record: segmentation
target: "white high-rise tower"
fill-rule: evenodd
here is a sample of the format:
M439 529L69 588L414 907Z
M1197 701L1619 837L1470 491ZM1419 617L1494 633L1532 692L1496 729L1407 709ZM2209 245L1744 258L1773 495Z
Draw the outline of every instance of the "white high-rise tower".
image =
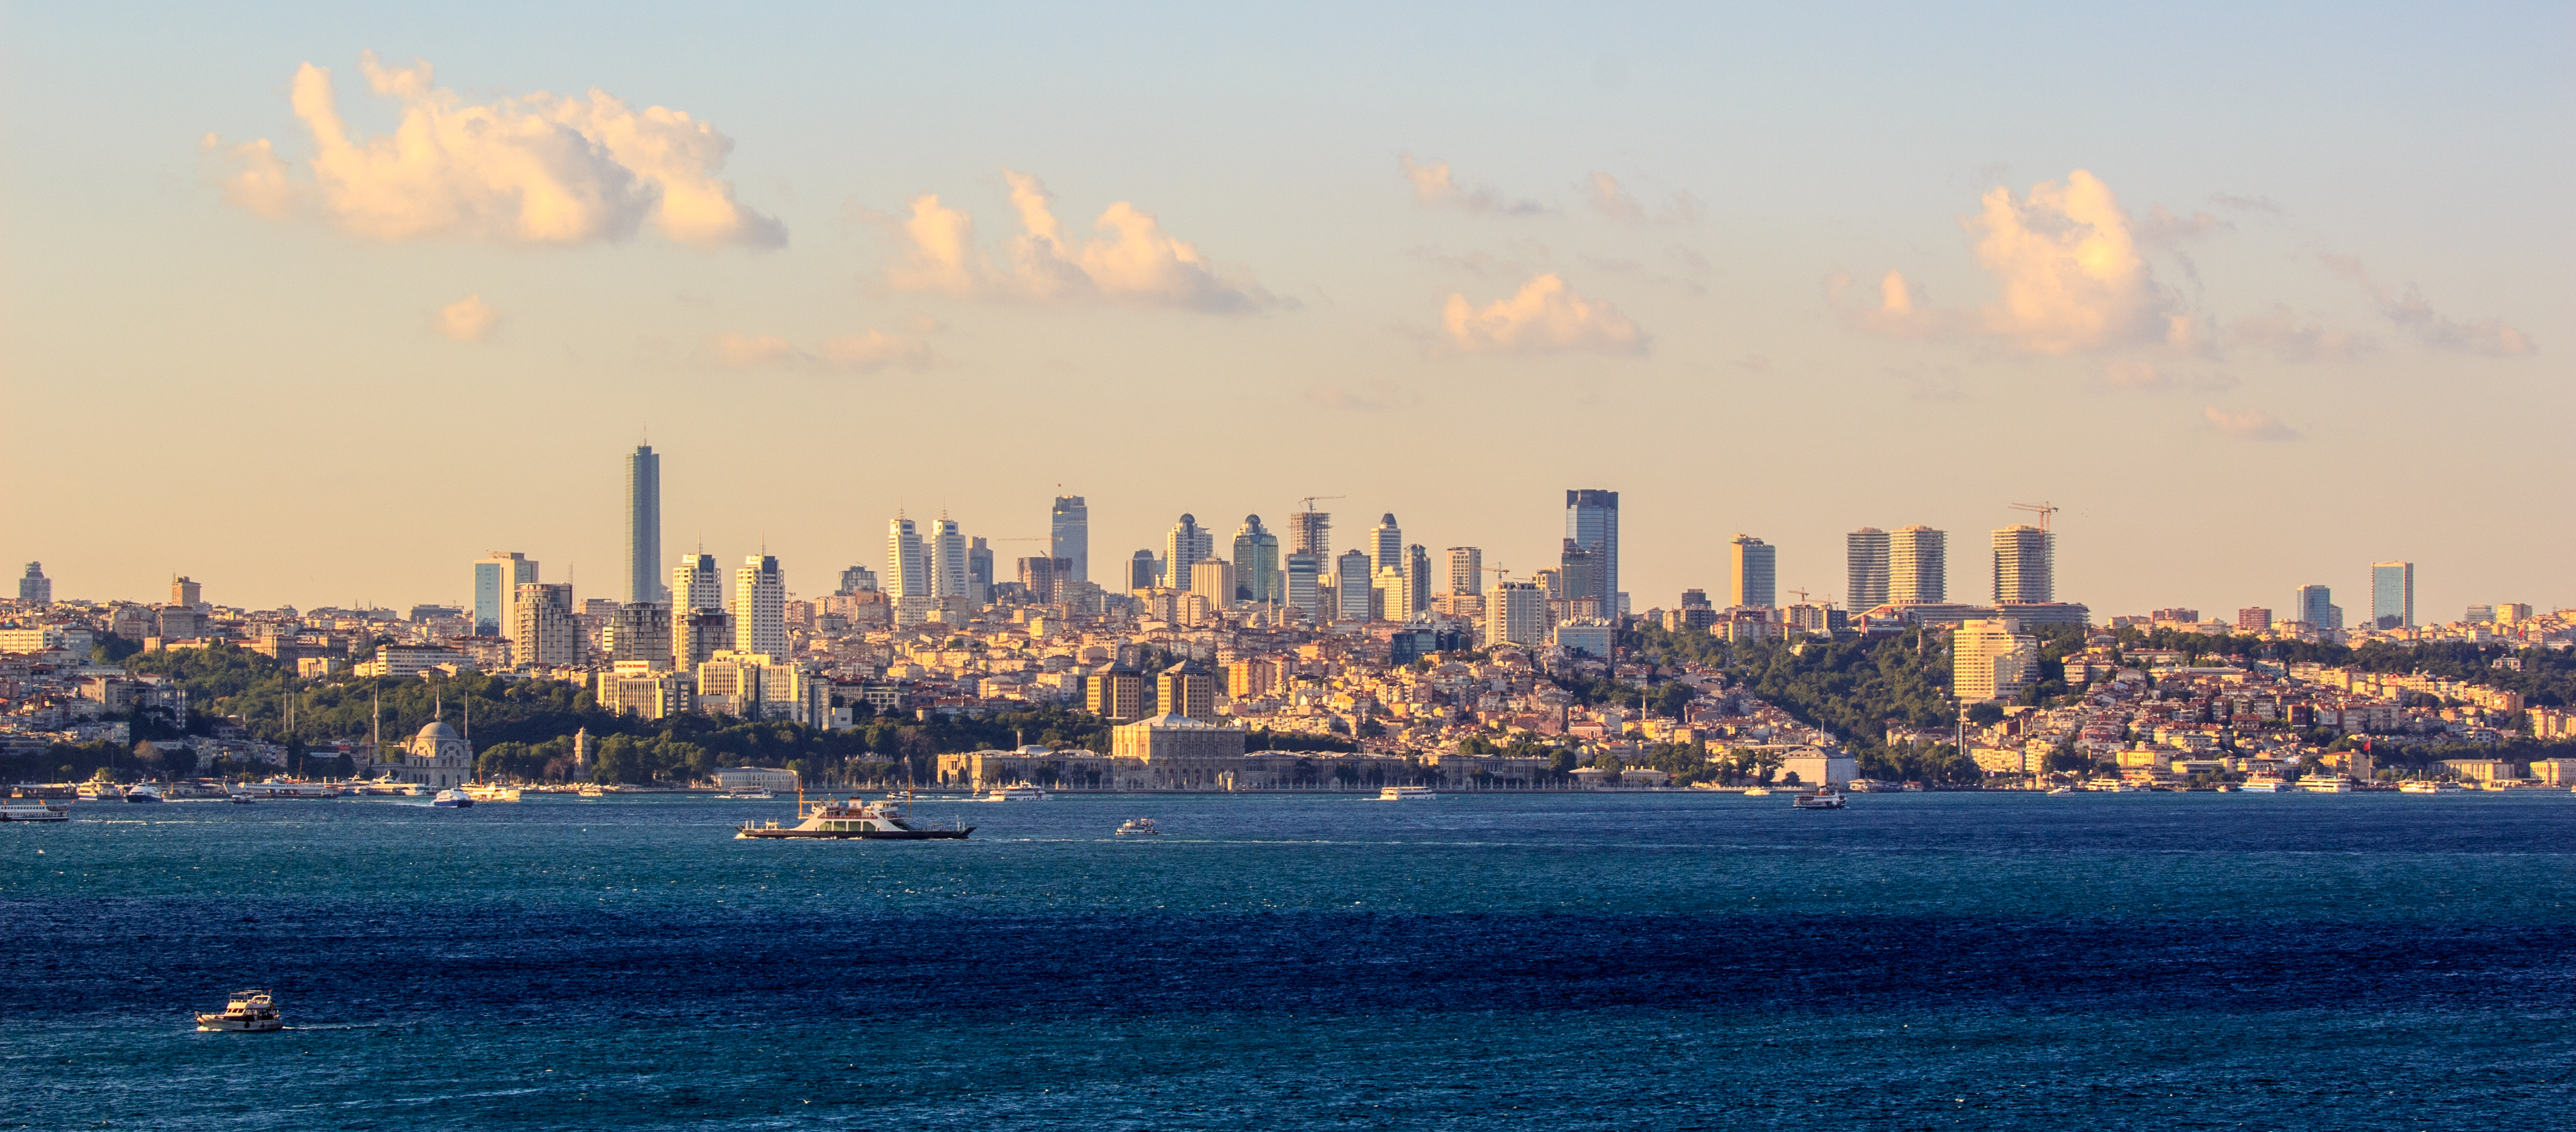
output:
M750 555L736 572L733 604L734 651L765 654L780 660L787 659L787 641L784 617L785 595L783 574L775 556Z

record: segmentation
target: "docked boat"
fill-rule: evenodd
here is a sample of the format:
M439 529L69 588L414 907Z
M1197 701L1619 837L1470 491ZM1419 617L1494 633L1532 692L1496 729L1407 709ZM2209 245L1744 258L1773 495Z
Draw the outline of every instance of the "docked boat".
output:
M2410 779L2400 783L2398 790L2403 793L2422 794L2454 793L2465 792L2460 784L2452 781L2425 779Z
M167 800L158 787L150 783L139 783L124 790L124 801L128 803L161 803Z
M768 788L757 788L755 789L739 789L715 795L720 799L737 800L775 800L776 794Z
M1884 791L1895 792L1898 787L1894 784L1884 784L1868 779L1855 779L1847 784L1846 790L1853 793L1870 793Z
M32 799L10 799L0 802L0 822L31 822L68 821L70 816L68 808L53 807Z
M1756 785L1743 790L1743 797L1768 797L1772 792L1767 787Z
M2286 782L2278 776L2270 773L2260 773L2249 777L2240 786L2241 791L2255 793L2276 793L2283 792L2287 786Z
M1400 800L1428 799L1436 797L1436 792L1433 788L1425 786L1386 786L1380 791L1379 800L1395 801Z
M113 783L98 781L82 783L75 792L75 797L81 801L121 801L124 795L123 791Z
M854 799L799 802L798 824L784 827L774 820L763 825L747 823L737 827L737 839L870 839L913 840L966 839L974 828L961 825L937 826L910 816L903 801L893 796L873 803Z
M600 799L606 797L607 793L605 788L596 784L585 784L578 787L575 792L579 797L587 799Z
M1801 793L1795 797L1792 804L1794 809L1807 810L1842 809L1846 804L1846 796L1829 788L1820 791Z
M518 787L498 784L480 783L470 783L462 788L469 798L475 802L517 802L521 800L521 791Z
M2050 795L2056 795L2069 794L2073 792L2073 788L2068 786L2057 786L2047 790L2046 793Z
M1125 822L1114 831L1115 836L1152 836L1160 834L1151 818L1136 818Z
M2102 792L2136 792L2137 788L2118 778L2105 775L2095 777L2086 781L2084 787L2087 791Z
M468 808L475 804L475 800L469 792L462 788L453 788L437 792L431 804L433 808Z
M223 1012L199 1012L195 1016L199 1032L272 1032L282 1029L282 1018L273 1003L272 995L268 991L252 989L234 993Z
M246 783L235 786L232 791L235 795L247 795L254 798L281 799L316 799L340 797L345 791L335 783L271 779L256 783Z
M2306 792L2325 793L2341 793L2354 792L2355 788L2351 781L2341 774L2329 774L2321 776L2312 776L2299 780L2298 788Z
M988 802L1029 801L1043 801L1052 799L1052 794L1043 787L1032 785L1016 785L994 788L988 791L981 800Z

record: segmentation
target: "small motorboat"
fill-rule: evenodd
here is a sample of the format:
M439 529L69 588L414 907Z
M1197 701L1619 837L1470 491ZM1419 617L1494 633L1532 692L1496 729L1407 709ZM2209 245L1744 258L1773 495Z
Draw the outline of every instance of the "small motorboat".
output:
M982 800L989 802L1028 801L1044 801L1052 799L1052 795L1046 788L1034 785L1015 785L995 788L988 791Z
M2063 795L2073 793L2073 788L2068 786L2058 786L2045 791L2050 795Z
M1137 818L1126 821L1113 832L1117 836L1152 836L1160 834L1151 818Z
M223 1011L196 1013L197 1030L201 1032L272 1032L282 1029L282 1018L273 1003L272 994L264 990L250 989L235 993Z
M468 791L462 788L453 788L437 792L431 804L435 808L468 808L474 805L476 800Z

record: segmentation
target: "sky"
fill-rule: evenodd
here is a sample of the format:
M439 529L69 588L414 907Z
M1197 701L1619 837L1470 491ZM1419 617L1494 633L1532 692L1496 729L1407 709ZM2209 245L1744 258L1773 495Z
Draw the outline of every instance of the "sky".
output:
M1055 494L1089 498L1095 578L1191 512L1224 543L1249 512L1279 530L1301 496L1332 496L1338 551L1391 511L1412 543L1475 546L1518 577L1553 563L1568 487L1622 492L1622 582L1639 610L1727 586L1726 542L1741 531L1779 546L1780 587L1841 600L1844 531L1922 523L1950 531L1952 598L1988 596L1987 531L2026 519L2011 503L2054 503L2059 596L2111 613L2289 605L2295 586L2325 583L2358 621L2373 560L2416 561L2419 617L2450 620L2472 601L2576 606L2569 516L2576 9L2565 5L1222 5L432 5L5 5L0 23L0 403L9 406L0 562L43 561L60 597L159 599L174 572L243 607L462 602L485 551L520 550L583 596L618 596L624 453L645 437L663 454L665 553L777 554L796 593L827 593L842 566L884 567L886 520L949 514L1008 560L1037 550Z

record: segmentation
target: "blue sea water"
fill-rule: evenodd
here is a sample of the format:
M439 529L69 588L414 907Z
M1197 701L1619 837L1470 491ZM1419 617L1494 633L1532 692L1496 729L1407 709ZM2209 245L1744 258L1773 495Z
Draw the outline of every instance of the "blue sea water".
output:
M1384 804L1361 796L1067 796L1041 803L924 802L923 812L980 826L966 843L787 843L732 840L729 822L788 815L790 802L550 797L450 811L395 799L80 807L74 823L0 826L0 1125L64 1128L1650 1129L1723 1127L2031 1128L2566 1128L2576 1119L2576 796L1865 794L1843 812L1798 813L1781 796L1482 794ZM293 1028L274 1035L196 1034L188 1017L244 985L274 988ZM1111 838L1133 816L1155 817L1165 837Z

